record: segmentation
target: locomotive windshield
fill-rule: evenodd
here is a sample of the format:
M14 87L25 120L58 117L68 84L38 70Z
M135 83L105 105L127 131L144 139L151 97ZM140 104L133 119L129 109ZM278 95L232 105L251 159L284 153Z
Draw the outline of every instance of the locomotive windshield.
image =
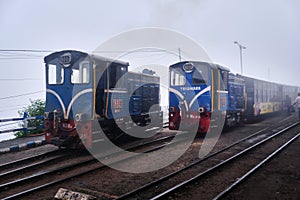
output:
M192 65L194 67L190 69L192 70L188 70L184 71L184 70L181 66L175 67L170 69L170 79L171 77L170 84L172 86L182 86L186 84L187 78L189 82L194 85L198 85L207 84L208 80L208 66L204 64L200 63L197 63Z
M64 78L64 70L62 66L58 64L57 65L55 64L48 64L48 84L52 85L59 84L63 84Z
M56 85L63 84L65 80L66 77L64 76L71 76L70 78L66 79L66 80L70 80L72 84L88 84L90 81L90 64L89 62L85 60L77 62L70 66L65 66L58 62L57 63L57 59L54 59L54 60L47 64L47 72L48 84L51 85Z
M192 84L195 85L207 84L208 78L208 67L205 65L197 64L194 71L193 70L192 80Z
M175 68L173 69L171 69L171 86L180 86L185 85L186 81L185 74L184 75L183 71L179 70Z
M71 83L76 84L85 84L89 83L89 78L90 80L89 74L90 66L88 61L81 61L78 65L76 64L72 66L71 79Z

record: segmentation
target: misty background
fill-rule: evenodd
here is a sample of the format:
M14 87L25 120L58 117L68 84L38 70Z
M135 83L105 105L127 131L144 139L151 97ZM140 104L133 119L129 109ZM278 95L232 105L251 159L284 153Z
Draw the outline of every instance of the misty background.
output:
M192 0L188 1L178 0L129 0L123 1L113 0L109 1L95 0L79 1L63 0L45 0L41 1L31 0L0 0L0 92L0 119L18 117L18 111L29 104L29 99L45 99L45 74L43 57L54 51L69 49L80 50L90 53L102 43L116 35L133 29L145 27L157 27L174 30L190 38L199 44L204 49L214 62L221 64L230 68L233 73L241 73L239 48L233 41L237 41L247 48L243 50L243 75L265 80L289 85L300 86L299 76L300 72L299 62L300 44L300 1L286 0L247 1L231 0L224 1L218 0ZM167 66L180 60L177 56L154 52L146 58L151 58L154 63ZM144 55L138 55L136 60L127 60L133 65L131 69L143 62Z

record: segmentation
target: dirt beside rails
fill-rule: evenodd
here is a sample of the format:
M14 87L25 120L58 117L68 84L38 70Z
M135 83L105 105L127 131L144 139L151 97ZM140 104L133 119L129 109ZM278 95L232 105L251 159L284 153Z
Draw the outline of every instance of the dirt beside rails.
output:
M287 147L263 167L253 174L243 183L232 191L225 199L296 199L300 199L300 138L299 138Z
M183 156L171 165L159 170L153 172L137 174L121 172L113 169L107 169L90 173L56 185L27 196L22 199L31 199L37 196L41 199L52 199L59 188L66 188L72 190L90 194L98 197L98 199L111 199L122 194L153 180L157 179L198 159L199 149L204 137L199 137L190 147ZM288 147L279 154L278 159L277 157L270 162L261 170L254 174L243 184L235 190L226 198L231 199L300 199L299 190L300 181L299 174L300 156L299 158L300 143L299 139L289 147ZM230 130L222 133L213 151L221 149L228 145L264 128L287 122L283 116L277 116L258 123L248 124ZM188 196L183 196L178 199L204 199L191 194ZM23 152L17 152L10 155L19 156ZM179 176L179 179L183 180L187 177ZM40 146L34 151L42 150ZM164 159L163 156L157 159ZM168 130L164 134L168 135ZM31 152L28 150L24 152ZM290 120L296 120L294 118Z

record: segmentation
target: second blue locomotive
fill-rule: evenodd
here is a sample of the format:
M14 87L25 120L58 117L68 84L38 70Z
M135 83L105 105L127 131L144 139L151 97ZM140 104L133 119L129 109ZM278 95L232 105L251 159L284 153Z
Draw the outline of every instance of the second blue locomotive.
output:
M289 86L270 82L230 73L229 69L217 64L204 62L187 61L174 64L169 67L170 72L169 99L169 128L175 130L188 128L195 126L198 132L208 132L215 119L212 119L212 114L217 113L224 119L224 123L218 125L228 127L235 126L243 121L252 121L268 114L280 111L286 111L291 104L291 99L300 91L300 87Z

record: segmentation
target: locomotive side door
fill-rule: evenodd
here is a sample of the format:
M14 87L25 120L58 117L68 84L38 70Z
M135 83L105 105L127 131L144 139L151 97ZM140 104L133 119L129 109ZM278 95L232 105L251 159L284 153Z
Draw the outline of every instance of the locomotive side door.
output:
M228 100L227 81L227 70L224 70L219 67L220 66L212 65L211 70L211 80L212 84L211 93L211 112L212 110L211 119L211 128L223 128L225 121L226 114L226 110L228 105Z
M228 81L228 72L225 70L219 68L212 67L211 69L212 89L212 95L211 93L212 99L211 98L212 104L212 111L219 111L224 112L227 110L228 102L228 93L227 89Z

